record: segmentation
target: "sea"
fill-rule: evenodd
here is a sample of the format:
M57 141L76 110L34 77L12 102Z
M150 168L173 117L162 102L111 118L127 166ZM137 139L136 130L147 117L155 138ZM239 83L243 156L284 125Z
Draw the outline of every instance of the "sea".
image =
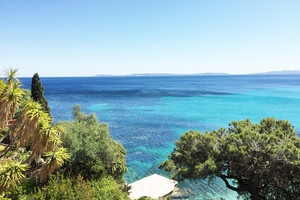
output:
M45 89L44 94L51 108L51 113L55 121L73 120L72 109L73 105L80 105L85 113L95 113L100 121L108 124L112 138L122 144L127 150L127 160L128 170L124 177L128 184L155 173L168 177L168 173L157 168L163 162L175 147L174 141L179 140L181 135L189 130L193 130L202 132L215 130L221 127L228 128L228 123L234 120L243 120L248 118L254 123L259 123L262 118L272 117L279 119L287 120L293 124L299 136L300 130L300 75L226 75L222 76L137 76L111 77L42 77L41 81ZM210 199L214 200L221 199L236 200L238 194L226 188L224 183L218 178L212 181L204 180L191 181L187 180L179 183L180 195L173 199L206 200ZM25 88L30 88L31 78L20 78Z

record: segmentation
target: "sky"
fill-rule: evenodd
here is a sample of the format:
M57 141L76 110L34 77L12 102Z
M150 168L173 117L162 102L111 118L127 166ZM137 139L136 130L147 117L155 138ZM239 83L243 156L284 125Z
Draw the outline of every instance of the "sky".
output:
M209 72L223 72L235 74L240 74L280 70L300 70L300 0L105 0L53 0L49 1L33 0L0 0L0 70L11 67L18 68L20 76L31 76L37 72L42 76L91 76L98 74L122 75L137 73L166 73L185 74Z

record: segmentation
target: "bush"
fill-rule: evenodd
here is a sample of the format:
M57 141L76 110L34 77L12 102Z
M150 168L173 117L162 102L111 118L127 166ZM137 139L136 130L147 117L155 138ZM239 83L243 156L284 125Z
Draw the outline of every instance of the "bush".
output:
M90 180L94 179L95 180L107 175L111 176L120 182L122 182L123 173L127 170L125 157L126 155L126 151L122 145L111 139L107 124L103 123L100 124L93 113L88 116L81 112L80 106L74 106L73 114L75 119L73 122L63 122L61 123L65 130L62 136L63 146L68 148L68 150L71 154L71 158L66 165L66 172L71 173L72 177L80 174Z
M111 177L106 177L100 180L89 182L91 181L85 180L80 174L76 178L70 177L65 177L61 174L55 175L57 176L52 176L48 182L47 186L44 186L42 189L40 188L35 189L35 194L25 195L19 196L20 199L45 200L55 200L59 199L68 200L87 200L85 199L94 200L129 200L128 193L123 192L119 184Z
M92 185L96 191L96 198L100 200L124 200L129 199L128 194L128 193L122 191L119 184L111 177L106 177L99 180L92 182Z
M36 179L32 178L32 179L27 180L22 183L13 189L11 190L10 195L11 193L10 197L14 200L20 199L21 196L22 198L21 199L24 199L26 195L27 196L31 196L27 194L31 194L33 192L34 188L38 186L38 183Z
M141 197L137 200L153 200L153 199L147 196L142 196L144 197Z
M82 176L79 175L77 178L65 178L65 177L61 175L56 175L58 176L52 176L49 181L47 186L43 187L42 189L38 188L37 187L36 192L33 196L34 199L43 200L52 200L61 199L68 200L83 199L81 200L90 199L97 199L96 196L96 190L87 182L89 181L84 180Z

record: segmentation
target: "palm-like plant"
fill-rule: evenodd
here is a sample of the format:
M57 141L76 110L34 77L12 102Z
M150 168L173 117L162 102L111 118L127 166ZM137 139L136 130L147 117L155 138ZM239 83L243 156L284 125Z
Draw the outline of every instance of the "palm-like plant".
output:
M47 131L46 134L49 135L49 140L45 148L46 151L51 151L56 147L61 146L62 142L60 138L60 133L63 132L62 127L58 125L54 125L56 126L51 126L53 127L52 131Z
M43 181L49 174L53 173L53 171L57 169L63 165L64 161L65 160L70 158L70 154L68 153L66 148L58 147L52 151L46 152L43 156L45 157L45 161L46 163L42 168L40 172L40 180Z
M21 98L24 93L23 92L20 88L21 84L18 82L12 82L14 83L10 86L11 85L6 85L6 86L3 90L0 96L0 127L3 128L7 122L7 121L11 119L15 113L18 107L18 104Z
M5 70L4 69L4 74L6 77L6 81L8 86L12 86L14 81L19 82L19 81L16 77L18 70L19 69L14 69L10 68Z
M53 121L49 114L42 111L42 106L38 103L32 100L30 100L22 104L22 112L17 118L15 122L7 133L0 141L1 145L0 146L0 194L9 188L14 186L19 183L25 178L24 174L31 176L38 174L40 175L40 179L43 180L50 174L64 163L64 160L70 157L65 148L61 148L61 142L60 137L61 127L54 125ZM18 108L18 104L23 94L22 90L20 88L21 85L19 80L15 77L17 70L9 69L6 73L7 77L5 81L0 80L0 127L3 128L7 121L12 118ZM40 157L44 158L45 162L36 161L34 166L30 166L33 160L37 161ZM5 144L2 143L2 139L6 137L6 135L9 135L9 141ZM19 148L28 146L31 143L31 147L30 151L27 151L23 148ZM14 153L9 155L7 153L12 150L18 150ZM21 153L22 149L26 152Z
M29 160L36 159L46 151L52 151L55 147L60 145L61 143L59 136L59 131L60 131L58 127L54 125L50 122L50 118L43 118L43 119L39 121L38 129L34 132L33 141L31 146L31 150L32 152Z
M39 119L42 118L47 118L48 114L44 113L41 109L41 105L39 103L32 101L30 101L26 103L26 104L21 115L17 118L16 122L12 125L10 132L10 137L11 141L9 145L10 146L14 146L15 144L17 148L20 146L24 146L28 145L31 140L32 140L34 135L33 133L37 130L38 126Z
M4 192L6 189L16 185L20 183L22 179L26 178L25 177L23 173L25 171L28 169L28 165L26 164L21 163L21 162L11 158L10 158L6 160L1 160L0 171L0 194Z
M10 69L12 68L5 70L4 74L6 75L5 84L1 79L0 84L0 128L4 128L4 127L7 122L14 114L15 113L18 106L19 101L23 94L22 90L20 88L21 85L19 80L15 77L17 74L18 69Z

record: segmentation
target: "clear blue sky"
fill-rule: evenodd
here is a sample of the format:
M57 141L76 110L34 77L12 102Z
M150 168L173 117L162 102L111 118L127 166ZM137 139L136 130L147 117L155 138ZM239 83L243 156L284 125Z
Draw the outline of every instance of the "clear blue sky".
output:
M39 72L40 76L82 76L100 74L162 73L190 73L213 72L244 73L260 72L273 70L296 69L300 70L300 0L165 0L97 0L93 1L89 0L0 0L0 70L9 67L16 67L20 69L20 76L32 76L34 72Z

